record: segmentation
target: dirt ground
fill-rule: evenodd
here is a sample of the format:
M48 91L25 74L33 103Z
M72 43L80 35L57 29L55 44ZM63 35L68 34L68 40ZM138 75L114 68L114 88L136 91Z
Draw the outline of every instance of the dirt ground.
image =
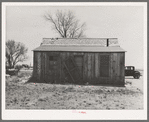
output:
M27 79L31 76L32 71L31 70L29 71L21 71L21 72L17 77L15 76L6 79L6 109L60 109L73 109L102 110L123 110L121 109L132 110L143 109L143 78L141 75L140 79L133 79L133 77L126 77L125 80L126 84L125 87L115 87L103 86L81 85L62 85L58 84L54 85L55 84L33 83L25 83Z

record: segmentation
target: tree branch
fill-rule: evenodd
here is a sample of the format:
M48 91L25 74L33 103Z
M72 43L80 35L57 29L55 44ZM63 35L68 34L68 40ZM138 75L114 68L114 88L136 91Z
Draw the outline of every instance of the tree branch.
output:
M77 20L73 12L71 11L66 12L58 11L57 11L55 15L55 19L50 15L52 14L48 14L44 15L45 19L54 25L54 30L55 28L56 32L58 32L62 38L71 38L78 37L78 38L83 36L84 29L83 28L85 27L85 23L83 23L80 27L79 24L79 20Z

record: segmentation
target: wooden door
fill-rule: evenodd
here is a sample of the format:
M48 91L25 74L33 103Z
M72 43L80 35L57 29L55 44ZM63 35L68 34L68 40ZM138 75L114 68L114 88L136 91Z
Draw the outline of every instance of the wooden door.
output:
M60 79L60 60L59 56L49 56L49 82L52 83L58 83Z
M80 83L82 78L81 77L80 72L79 74L79 70L76 64L74 59L73 58L69 58L65 60L64 65L69 75L74 83Z

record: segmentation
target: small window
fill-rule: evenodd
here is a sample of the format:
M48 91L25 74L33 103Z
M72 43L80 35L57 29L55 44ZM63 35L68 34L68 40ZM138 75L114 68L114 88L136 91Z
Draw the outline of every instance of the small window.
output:
M75 62L78 67L83 66L83 56L75 56L74 59L75 57Z
M100 58L100 76L103 77L109 77L109 55L101 55Z
M49 56L49 61L57 61L58 57L56 56Z
M127 70L131 70L131 67L127 67Z
M53 56L50 56L49 59L51 61L53 61Z
M57 56L49 56L49 69L53 69L57 64L58 58Z

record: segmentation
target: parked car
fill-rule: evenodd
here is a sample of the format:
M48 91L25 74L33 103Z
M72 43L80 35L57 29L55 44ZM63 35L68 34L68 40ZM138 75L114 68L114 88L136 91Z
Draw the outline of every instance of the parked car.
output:
M18 74L18 70L16 69L6 69L6 74L9 74L10 76L14 75L17 75Z
M136 79L139 79L141 75L142 74L138 71L135 71L135 67L133 66L125 66L125 76L132 76Z
M22 64L22 68L29 69L31 67L27 64Z

